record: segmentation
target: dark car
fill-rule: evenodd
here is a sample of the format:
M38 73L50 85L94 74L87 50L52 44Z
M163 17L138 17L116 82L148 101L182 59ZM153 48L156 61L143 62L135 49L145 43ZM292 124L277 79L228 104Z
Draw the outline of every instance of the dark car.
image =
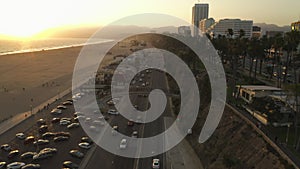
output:
M81 142L86 142L90 144L94 143L93 142L89 137L85 136L81 138Z
M133 126L134 124L133 120L129 120L127 123L128 126Z
M59 132L55 133L55 135L56 137L61 136L70 137L70 133L68 132Z
M24 143L24 144L28 144L33 143L35 138L33 137L35 136L29 136L25 138Z
M41 168L39 164L28 164L24 166L20 169L40 169Z
M21 155L21 159L32 159L32 157L38 153L35 152L26 152Z
M47 132L43 134L42 137L44 139L45 139L53 137L57 136L56 135L56 133L51 132Z
M80 166L76 164L71 161L64 161L63 163L63 167L66 167L72 169L78 169L79 167Z
M52 118L51 122L54 123L58 123L60 120L60 118L54 117L56 118Z
M84 156L84 154L78 150L70 150L69 154L74 157L79 158L83 158Z
M0 169L2 169L6 168L6 163L7 162L3 161L1 162L0 163Z
M37 124L40 125L45 125L46 123L47 122L43 119L39 119L38 121L37 119Z
M41 127L40 125L39 132L43 133L48 131L48 126L46 125L42 125Z
M36 146L39 145L44 145L49 144L49 140L40 139L32 143Z
M57 136L59 137L54 137L53 141L55 142L66 141L70 138L69 137L63 136Z
M12 158L18 155L19 155L19 150L14 150L10 152L9 151L8 158Z

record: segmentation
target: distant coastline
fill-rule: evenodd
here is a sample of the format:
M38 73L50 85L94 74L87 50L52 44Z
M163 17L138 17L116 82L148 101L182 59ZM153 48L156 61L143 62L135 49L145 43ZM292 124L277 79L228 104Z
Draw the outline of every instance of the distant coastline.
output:
M51 38L47 39L39 40L32 42L13 41L11 40L0 40L0 42L9 42L12 44L7 46L6 48L5 45L0 48L0 56L7 55L16 54L27 53L44 51L60 49L75 47L81 47L87 45L99 44L104 43L111 42L114 40L106 39L97 39L93 41L95 42L85 42L89 39L83 38ZM27 43L25 48L21 49L20 44L17 43ZM43 42L44 43L39 43L39 42ZM67 44L64 43L67 42ZM1 43L4 44L6 43Z

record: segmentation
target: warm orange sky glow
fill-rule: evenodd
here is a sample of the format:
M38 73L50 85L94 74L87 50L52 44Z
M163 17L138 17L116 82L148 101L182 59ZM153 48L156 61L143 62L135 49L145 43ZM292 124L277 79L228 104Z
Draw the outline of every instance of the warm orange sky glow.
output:
M1 3L0 17L1 19L0 34L5 35L19 37L29 37L35 34L50 28L72 25L105 25L123 17L135 14L148 13L162 13L178 17L189 22L191 21L191 8L198 1L192 0L106 0L23 0L3 0ZM290 23L300 19L300 13L298 8L300 5L300 0L290 0L286 1L280 0L254 0L250 1L232 0L204 0L200 2L209 3L210 7L209 15L217 20L224 18L231 18L252 19L256 23L260 22L272 23L280 25L290 25Z

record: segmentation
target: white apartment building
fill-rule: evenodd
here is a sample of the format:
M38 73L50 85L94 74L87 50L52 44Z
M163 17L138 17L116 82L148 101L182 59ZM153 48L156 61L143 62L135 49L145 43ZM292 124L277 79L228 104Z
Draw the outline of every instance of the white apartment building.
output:
M233 30L233 38L236 38L240 36L240 30L243 30L245 34L244 37L245 38L251 38L252 34L253 21L251 20L232 19L222 19L220 20L214 24L209 28L207 30L208 33L215 38L219 36L219 35L224 36L222 35L228 36L228 30L231 29Z

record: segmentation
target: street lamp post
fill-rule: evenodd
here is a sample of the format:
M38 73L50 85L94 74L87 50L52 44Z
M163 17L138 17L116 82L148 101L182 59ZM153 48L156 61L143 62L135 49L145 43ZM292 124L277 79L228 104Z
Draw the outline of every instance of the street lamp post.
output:
M287 129L286 141L286 145L288 145L288 140L289 134L290 124L288 124Z

